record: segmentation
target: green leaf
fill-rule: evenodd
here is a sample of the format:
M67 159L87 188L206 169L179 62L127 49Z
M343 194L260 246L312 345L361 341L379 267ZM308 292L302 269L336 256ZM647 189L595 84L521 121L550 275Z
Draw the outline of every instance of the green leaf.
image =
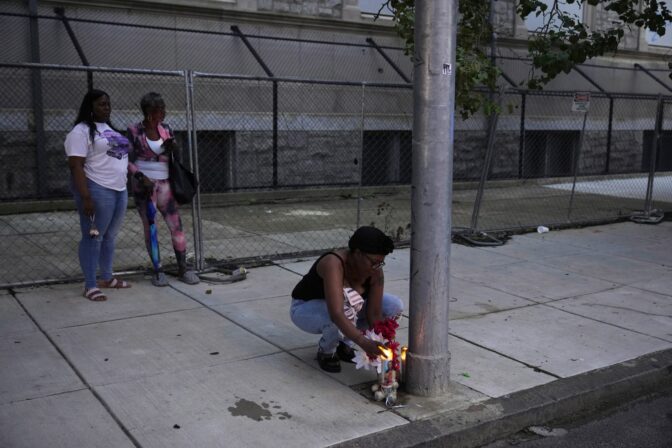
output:
M573 16L555 8L549 8L550 2L538 0L515 0L517 14L524 19L530 15L543 16L544 25L528 39L528 53L534 67L526 84L529 89L540 89L561 73L569 73L574 67L590 58L617 51L619 44L625 35L625 30L632 26L643 27L662 36L666 30L666 23L672 22L672 16L665 3L657 0L642 0L643 8L639 10L639 0L564 0L565 4L599 5L611 15L615 15L619 22L609 29L589 30L586 25ZM488 22L490 0L464 0L459 3L459 14L456 59L456 106L461 116L465 118L479 111L485 113L498 110L482 91L475 91L476 87L494 88L499 74L498 69L491 64L487 50L493 33ZM404 41L404 52L411 57L414 51L415 0L388 0L382 4L392 11L396 31ZM550 23L555 19L560 24L559 28Z

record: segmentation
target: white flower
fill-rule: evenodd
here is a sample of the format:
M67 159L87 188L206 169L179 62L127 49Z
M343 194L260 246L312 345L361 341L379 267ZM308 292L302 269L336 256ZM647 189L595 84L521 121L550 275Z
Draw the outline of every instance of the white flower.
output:
M381 373L382 367L381 357L380 356L373 360L370 359L368 355L364 352L360 350L355 349L355 355L353 359L356 365L356 369L360 369L363 368L368 370L374 368L375 368L378 373ZM378 345L385 345L388 341L378 334L369 329L364 334L367 338L373 341L381 343Z

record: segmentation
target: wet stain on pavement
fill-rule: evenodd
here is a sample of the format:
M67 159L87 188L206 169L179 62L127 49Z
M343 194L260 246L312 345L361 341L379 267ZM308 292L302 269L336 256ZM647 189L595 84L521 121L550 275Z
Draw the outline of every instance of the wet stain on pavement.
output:
M287 420L292 418L291 414L284 412L278 412L274 415L269 409L274 401L270 401L270 403L264 402L262 400L261 404L243 398L235 397L239 399L235 402L235 406L229 407L228 409L232 416L240 416L249 418L256 421L270 420L274 417L276 417L280 420ZM271 407L274 409L281 409L282 407L276 404Z
M233 407L229 407L228 409L233 416L241 416L249 418L256 421L270 420L272 416L271 412L266 409L255 402L244 399L239 399Z

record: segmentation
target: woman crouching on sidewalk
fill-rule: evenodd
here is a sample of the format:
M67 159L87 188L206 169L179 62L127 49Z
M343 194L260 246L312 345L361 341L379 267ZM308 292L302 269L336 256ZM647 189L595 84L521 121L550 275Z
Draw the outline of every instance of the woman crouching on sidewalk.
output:
M341 372L340 361L351 362L355 354L351 345L355 344L372 357L381 354L377 343L365 337L361 331L384 319L400 315L403 309L403 302L397 297L383 292L384 282L383 269L385 256L392 252L394 247L393 241L381 231L373 227L364 226L356 230L349 240L348 249L340 249L328 252L320 256L292 291L291 318L296 326L309 333L322 335L318 345L317 360L320 367L327 372Z

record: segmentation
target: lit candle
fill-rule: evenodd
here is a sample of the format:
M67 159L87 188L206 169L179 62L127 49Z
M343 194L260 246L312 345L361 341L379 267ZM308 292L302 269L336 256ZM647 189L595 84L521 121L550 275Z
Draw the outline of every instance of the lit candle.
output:
M396 391L398 384L396 381L396 370L392 369L391 362L394 358L394 354L391 348L379 346L381 353L379 357L381 362L381 371L378 377L378 384L376 388L374 398L378 401L384 401L386 406L390 407L393 406L396 400Z
M381 386L388 386L390 385L389 381L390 377L389 373L391 369L390 368L390 363L393 358L392 350L385 347L379 346L382 353L381 357L381 374L379 377L379 382Z
M399 376L398 382L401 384L404 380L405 371L406 369L406 356L408 348L407 346L402 346L400 350Z

